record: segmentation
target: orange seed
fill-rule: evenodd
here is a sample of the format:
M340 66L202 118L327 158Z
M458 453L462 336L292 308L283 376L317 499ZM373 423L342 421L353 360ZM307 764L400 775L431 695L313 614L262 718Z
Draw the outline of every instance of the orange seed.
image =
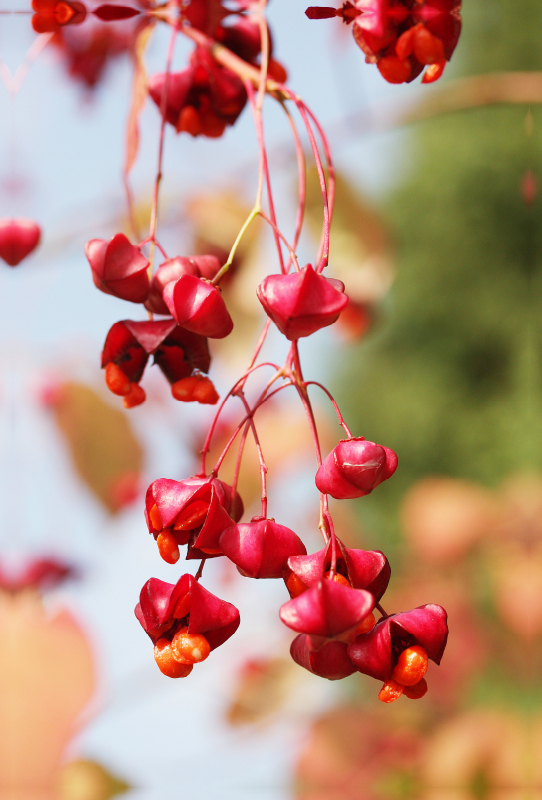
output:
M108 389L114 394L120 396L125 396L129 394L131 389L131 383L126 375L117 365L110 361L105 368L105 381Z
M176 563L179 559L180 555L178 543L172 533L168 531L162 531L157 538L157 543L159 552L163 560L170 564Z
M184 663L180 663L173 657L172 644L169 640L162 638L156 644L154 650L154 656L157 664L161 672L167 676L173 678L180 678L187 677L193 669L192 664Z
M210 654L210 646L208 641L203 634L192 634L188 633L188 628L182 628L174 636L172 642L172 652L173 656L179 663L186 664L190 664L199 663L205 660Z
M404 686L396 681L392 678L384 684L377 698L382 702L389 703L393 702L399 698L403 692Z
M418 683L424 676L427 670L428 664L428 657L426 652L420 645L415 645L404 650L400 655L391 677L405 686L412 686Z

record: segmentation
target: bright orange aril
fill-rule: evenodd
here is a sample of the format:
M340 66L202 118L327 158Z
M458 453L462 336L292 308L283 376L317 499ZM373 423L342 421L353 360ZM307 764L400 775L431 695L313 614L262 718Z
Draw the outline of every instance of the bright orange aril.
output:
M195 137L201 133L202 126L199 113L193 106L185 106L180 112L176 128L177 132L186 132Z
M414 54L420 63L428 65L443 61L445 57L443 42L422 25L415 30L413 36L413 46Z
M201 404L209 404L213 405L217 403L219 399L219 396L211 380L206 377L200 377L195 386L193 392L193 399Z
M143 388L139 384L135 383L131 383L129 393L124 396L123 400L123 404L125 408L129 409L137 406L142 404L146 399L146 394Z
M389 703L393 702L399 698L403 692L404 686L391 678L383 686L377 698L382 702Z
M189 613L190 609L190 597L189 593L187 593L180 597L176 605L173 613L173 617L177 619L183 618Z
M396 84L406 82L411 74L412 68L409 59L402 60L395 56L385 56L377 61L377 67L386 81Z
M151 508L149 514L149 518L151 523L153 527L156 531L160 531L163 529L163 525L159 510L155 503Z
M162 638L156 644L154 650L154 656L157 664L161 672L165 675L172 678L181 678L189 675L193 668L192 664L184 663L180 663L173 657L172 644L169 640Z
M173 624L173 619L156 628L148 632L154 637L160 637L171 628Z
M442 76L446 63L445 59L443 61L431 64L427 68L424 74L421 82L425 84L434 82Z
M349 581L346 577L339 573L335 572L333 576L333 581L338 584L346 586L351 587L351 585ZM330 570L324 574L324 578L330 580L332 574Z
M173 398L179 401L186 402L192 402L194 399L193 395L197 380L196 376L188 376L172 384L171 391Z
M204 661L209 656L211 648L208 641L203 634L192 634L188 633L188 628L183 628L174 635L172 642L172 653L174 658L179 662L185 664L192 664Z
M209 507L209 503L202 501L195 501L185 507L180 513L177 518L174 526L174 530L192 530L200 526L203 522L207 514Z
M293 571L285 581L286 587L292 599L299 596L309 588Z
M400 655L391 677L405 686L412 686L418 683L424 676L427 670L428 664L428 657L426 652L419 644L405 649Z
M164 561L170 564L176 563L179 559L180 555L178 543L172 533L168 531L162 531L157 538L157 543L160 555Z
M220 549L212 548L198 548L201 552L206 554L209 555L220 555L224 552Z
M131 389L131 383L126 375L117 365L110 361L105 368L105 381L108 389L114 394L120 396L128 395Z
M363 620L356 629L356 635L359 635L367 633L373 629L376 623L375 617L372 612L367 616Z

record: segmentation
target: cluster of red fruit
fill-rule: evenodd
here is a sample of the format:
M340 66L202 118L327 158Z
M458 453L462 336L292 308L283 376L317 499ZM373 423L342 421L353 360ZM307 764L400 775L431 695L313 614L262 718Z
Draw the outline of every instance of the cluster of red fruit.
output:
M291 658L314 674L335 681L359 671L384 682L379 698L390 703L402 694L412 699L422 697L428 689L424 677L430 659L439 665L447 640L446 612L439 605L426 605L404 613L386 615L379 604L390 579L390 565L382 552L347 549L333 533L323 549L309 556L301 539L290 529L264 517L254 517L249 523L239 523L244 510L240 497L218 478L201 476L180 481L161 479L152 482L146 494L146 517L148 529L156 541L160 555L168 564L178 562L180 546L187 545L187 560L225 556L233 562L242 576L258 579L283 579L291 598L280 610L281 621L298 634L291 646ZM196 579L185 573L174 586L152 578L143 587L135 615L155 645L155 658L161 671L169 677L183 677L235 632L240 622L238 609L204 590ZM398 461L394 451L360 438L340 441L316 473L316 484L320 491L341 499L364 496L394 473ZM377 623L374 614L376 608L382 613Z
M389 703L403 693L410 698L421 697L427 689L424 678L429 659L439 664L447 639L446 613L440 606L430 605L388 617L379 604L391 576L388 561L381 552L347 549L329 526L325 528L325 548L311 556L295 532L264 515L240 524L244 506L238 494L213 473L179 481L160 479L151 483L146 496L146 522L162 558L172 565L180 559L180 547L187 545L187 560L227 556L245 578L284 580L291 598L280 610L280 619L298 634L291 646L292 659L313 673L332 680L346 677L357 670L385 682L379 698ZM156 661L161 671L170 677L185 677L196 664L233 634L239 624L239 611L201 588L196 578L184 574L175 586L151 578L144 586L135 614L154 643ZM347 302L342 283L323 277L309 265L299 272L268 276L256 290L261 303L281 332L293 342L335 322ZM392 450L359 437L341 440L320 466L314 479L321 495L344 499L365 496L395 472L398 457ZM373 612L377 608L382 616L377 623Z
M173 27L165 74L151 77L148 90L162 114L158 175L155 186L149 236L135 246L120 232L108 242L96 238L87 243L86 252L95 285L102 291L145 307L151 318L146 321L120 320L109 330L102 354L107 386L131 408L146 399L140 382L150 354L169 382L175 399L214 404L219 398L207 374L210 364L208 339L222 339L230 334L234 325L220 291L220 283L233 260L237 243L258 214L274 229L281 272L267 276L255 290L268 319L246 372L238 379L218 409L202 451L201 473L185 480L156 479L146 492L145 521L163 559L170 565L180 560L180 548L187 546L186 559L202 561L195 576L184 574L174 585L151 578L142 589L135 615L153 642L156 662L165 676L185 677L235 632L240 622L239 610L205 590L199 582L206 559L226 556L245 578L283 579L291 599L280 608L280 620L297 634L291 646L292 659L312 673L335 681L358 671L384 682L379 698L389 703L403 694L411 698L423 697L428 660L439 664L447 641L446 611L436 604L389 616L379 604L390 579L390 564L381 552L346 548L335 533L327 495L340 499L361 498L395 473L398 456L389 448L352 436L327 388L346 437L322 460L316 422L299 360L298 340L334 323L349 302L343 282L322 275L327 264L333 199L333 169L329 169L329 192L314 131L319 134L330 168L331 158L323 130L302 101L284 86L285 72L270 58L271 44L264 16L265 2L234 1L228 9L218 0L194 0L174 6L179 18L165 17ZM237 119L247 101L251 104L260 151L258 200L223 266L214 255L169 258L155 237L164 127L169 123L179 132L216 137ZM318 467L314 481L320 493L320 526L325 548L309 555L297 534L267 515L266 467L256 427L257 410L279 391L293 387L304 407L315 446ZM409 80L426 65L431 69L450 56L459 33L456 3L444 0L361 0L344 3L341 9L313 9L312 17L339 16L355 25L355 36L387 79ZM300 179L296 233L291 246L276 224L262 122L262 100L267 90L284 106L292 100L306 128L318 170L323 204L323 233L316 263L300 269L295 254L305 207L305 159L293 119ZM244 442L252 431L260 462L262 512L247 522L241 522L244 508L236 489ZM218 419L227 400L235 396L243 402L244 414L216 465L208 473L205 460ZM272 322L290 343L283 366L257 361ZM177 73L170 72L175 37L180 30L197 42L188 67ZM244 392L246 382L260 366L274 367L275 373L256 402L250 404ZM223 459L241 431L236 471L231 486L217 478ZM147 244L166 259L155 272L141 249ZM262 187L267 186L269 216L262 210ZM291 258L285 263L281 245L286 245ZM116 14L102 6L102 18ZM451 15L452 28L446 27L446 14Z
M139 247L132 245L124 234L119 233L108 242L96 238L86 244L86 254L90 264L95 285L102 291L128 301L142 304L151 314L172 315L169 319L138 321L125 320L115 323L107 334L102 355L102 366L105 370L106 386L115 394L123 397L124 407L130 408L145 402L145 392L139 384L150 354L171 385L172 395L177 400L213 404L218 401L218 394L206 374L211 366L207 338L222 338L231 332L233 325L219 290L211 283L221 266L215 255L165 259L151 279L149 275L149 262Z
M461 0L345 0L340 8L328 7L309 7L305 12L310 19L340 17L346 25L353 23L353 35L356 42L365 54L367 63L375 63L383 77L390 83L412 82L427 67L421 83L435 82L442 75L446 62L450 60L458 41L461 30Z

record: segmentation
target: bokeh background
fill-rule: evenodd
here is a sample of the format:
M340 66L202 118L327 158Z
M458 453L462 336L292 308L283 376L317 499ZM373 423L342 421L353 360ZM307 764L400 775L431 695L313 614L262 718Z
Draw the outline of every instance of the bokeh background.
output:
M0 271L1 405L0 491L3 523L0 541L0 791L1 800L102 800L122 793L135 800L177 797L266 800L537 800L542 797L542 493L540 349L541 227L540 223L542 8L533 0L467 0L462 39L442 81L432 87L387 85L365 61L346 28L333 21L308 22L301 1L272 0L269 11L277 58L287 66L291 83L325 124L339 173L337 213L332 228L331 271L346 282L354 303L337 325L302 342L305 375L332 388L353 432L396 449L400 465L395 477L368 497L331 507L345 544L386 551L393 569L385 610L398 611L431 601L446 606L450 620L450 642L441 668L430 668L425 699L379 704L375 682L358 675L333 685L299 669L288 658L289 637L276 612L288 596L282 582L243 580L219 558L206 566L205 585L241 608L241 630L185 681L170 681L157 671L149 641L132 615L141 586L151 576L174 582L179 571L162 563L142 520L142 494L151 479L190 475L211 411L174 403L161 376L147 370L148 403L127 413L105 389L98 356L111 323L133 315L125 303L95 291L83 252L84 241L129 229L122 184L124 134L131 93L133 29L127 24L67 30L44 49L13 98L8 83L35 40L27 14L1 14L0 57L6 86L0 92L0 216L33 216L44 229L41 248L18 268ZM220 141L194 140L167 132L160 237L174 253L228 250L254 194L258 151L247 111ZM261 413L262 444L270 467L270 513L317 550L318 505L309 433L292 397ZM263 320L253 291L261 275L275 269L270 238L255 225L241 250L226 296L237 325L233 337L215 348L211 377L224 393L240 373ZM285 119L269 101L265 126L281 225L293 230L295 162ZM138 219L146 226L156 160L159 114L148 104L141 117L141 150L132 177ZM312 173L307 231L299 248L302 260L313 259L320 212ZM325 450L341 435L329 405L314 397ZM250 449L240 485L249 514L257 500L258 474ZM149 74L162 70L168 31L156 30L145 55ZM266 354L283 358L284 344L272 334ZM22 0L2 1L2 12L29 10ZM180 68L190 48L180 42L174 62ZM57 571L35 564L44 557L56 561Z

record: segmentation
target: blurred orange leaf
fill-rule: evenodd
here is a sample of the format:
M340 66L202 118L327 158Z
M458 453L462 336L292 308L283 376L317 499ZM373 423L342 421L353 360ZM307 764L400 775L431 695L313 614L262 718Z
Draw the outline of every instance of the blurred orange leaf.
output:
M271 714L275 713L287 696L293 680L296 667L290 659L274 658L249 659L242 667L238 679L238 684L226 712L227 721L233 725L242 725L258 722Z
M149 25L140 31L135 42L135 63L132 93L132 102L129 113L126 134L126 147L124 171L125 177L129 173L136 159L139 145L139 117L145 103L147 95L147 78L143 58L153 28Z
M60 794L61 800L105 800L126 792L131 788L129 784L113 775L101 765L93 761L85 760L76 760L64 766L60 775Z
M74 466L79 476L110 513L116 513L136 496L143 459L143 450L123 410L114 408L99 397L97 393L86 385L71 382L64 384L53 407L56 422L68 445Z
M64 609L51 616L44 608L40 597L35 591L27 591L12 595L0 591L0 796L11 798L52 798L65 748L76 731L78 718L92 696L95 686L95 679L92 652L86 635L69 612Z

